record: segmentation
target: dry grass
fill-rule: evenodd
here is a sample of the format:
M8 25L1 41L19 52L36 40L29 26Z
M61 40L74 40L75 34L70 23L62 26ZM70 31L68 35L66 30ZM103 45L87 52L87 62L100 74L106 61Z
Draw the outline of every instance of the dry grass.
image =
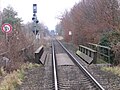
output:
M25 70L24 72L25 69L30 69L31 68L41 66L37 64L27 63L26 63L22 65L21 68L16 71L12 71L14 72L8 74L7 72L6 75L5 74L5 73L3 69L1 67L1 72L0 70L1 74L2 75L5 75L4 77L5 78L1 81L0 86L0 90L15 90L15 89L17 85L21 85L22 83L23 78L24 80L24 74Z
M114 66L116 67L102 67L101 70L106 71L112 72L113 73L119 76L120 76L120 67L118 66Z
M6 75L0 85L0 90L15 90L15 88L16 86L21 84L22 82L23 77L24 73L24 71L20 70L16 70L18 71L14 71L11 73Z
M37 64L33 63L35 64L31 63L27 62L28 63L25 63L21 66L23 70L24 69L31 69L31 68L40 66L40 64Z
M2 76L6 75L6 72L2 66L0 69L0 76Z

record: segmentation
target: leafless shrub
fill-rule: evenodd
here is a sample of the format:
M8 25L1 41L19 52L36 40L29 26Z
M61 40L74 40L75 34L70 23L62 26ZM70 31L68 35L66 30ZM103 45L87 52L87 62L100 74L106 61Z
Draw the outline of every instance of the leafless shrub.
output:
M116 65L120 64L120 43L119 43L116 45L111 46L114 47L112 49L114 52L115 57L114 58L114 65Z

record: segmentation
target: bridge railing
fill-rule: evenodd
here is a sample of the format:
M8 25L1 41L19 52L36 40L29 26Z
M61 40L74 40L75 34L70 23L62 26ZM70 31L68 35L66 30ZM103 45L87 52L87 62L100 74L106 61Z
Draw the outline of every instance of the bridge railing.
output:
M111 48L106 46L98 45L99 44L88 43L88 47L92 49L97 51L97 59L101 59L108 62L109 64L111 61Z
M79 45L79 50L82 54L78 56L82 57L83 57L83 58L86 62L90 64L91 63L96 63L97 57L97 52L94 50L85 46L81 45Z

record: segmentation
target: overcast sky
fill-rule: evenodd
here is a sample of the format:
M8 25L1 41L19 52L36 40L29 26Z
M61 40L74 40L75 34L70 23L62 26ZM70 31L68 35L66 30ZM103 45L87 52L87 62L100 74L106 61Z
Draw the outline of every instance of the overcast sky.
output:
M55 29L55 25L57 24L58 20L56 17L61 15L65 10L66 9L68 10L74 6L74 4L79 2L81 0L0 0L0 11L4 10L2 9L8 6L9 5L13 7L15 11L19 12L18 13L18 17L21 17L24 21L24 23L30 22L32 21L33 11L33 4L37 4L37 16L39 21L43 23L51 30Z

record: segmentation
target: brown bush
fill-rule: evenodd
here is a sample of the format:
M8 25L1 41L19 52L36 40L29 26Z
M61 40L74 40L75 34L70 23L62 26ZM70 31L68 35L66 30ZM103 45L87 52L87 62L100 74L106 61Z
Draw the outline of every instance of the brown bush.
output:
M120 64L120 43L118 43L118 44L113 46L112 50L114 51L114 55L115 55L114 59L113 63L114 61L114 65L116 65Z

